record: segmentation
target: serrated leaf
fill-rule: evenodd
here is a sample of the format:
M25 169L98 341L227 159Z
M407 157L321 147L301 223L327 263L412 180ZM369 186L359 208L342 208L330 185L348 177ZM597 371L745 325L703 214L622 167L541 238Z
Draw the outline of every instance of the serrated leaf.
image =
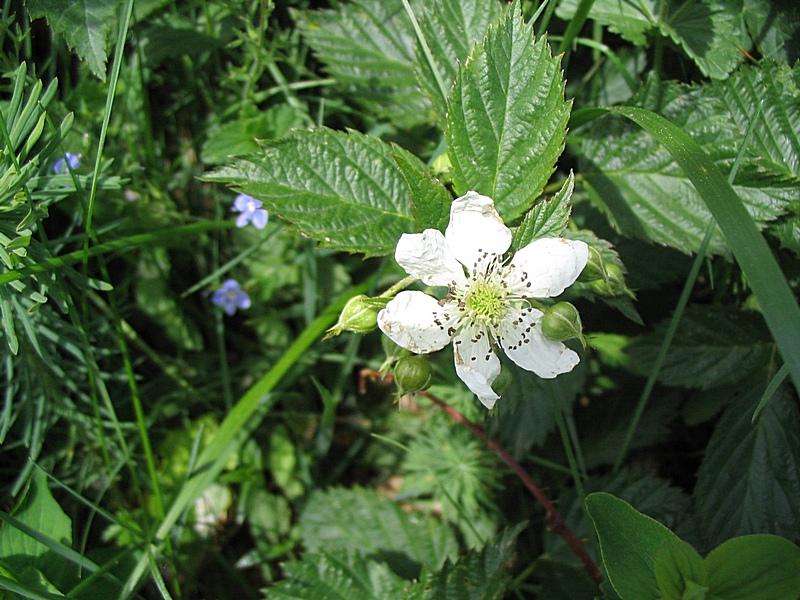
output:
M437 572L424 572L417 586L426 590L425 599L430 600L486 600L501 599L507 585L511 578L507 569L513 556L515 540L526 525L522 524L500 534L496 539L489 542L480 550L473 550L453 563L448 562Z
M622 600L656 600L660 597L658 585L654 572L655 556L662 543L677 536L661 524L634 509L630 504L609 494L597 492L589 495L585 501L586 509L594 524L599 540L603 563L614 588Z
M534 240L543 237L561 237L568 224L572 205L571 198L574 187L574 176L571 172L560 190L552 198L543 200L536 204L525 216L522 222L515 232L512 247L517 248L522 248Z
M102 81L106 81L107 41L108 35L116 27L118 2L111 0L26 0L26 6L31 18L45 18L55 33L63 35L68 45L75 50L82 59L86 61L93 73Z
M266 590L265 597L269 599L316 600L379 600L393 598L404 598L405 589L411 585L390 571L389 567L366 558L354 552L329 552L318 554L306 554L301 561L294 561L283 564L285 580Z
M800 541L800 496L796 493L800 486L800 414L789 387L782 385L752 424L753 410L763 391L763 385L754 382L740 390L740 396L734 399L716 426L699 469L694 493L699 537L705 548L712 548L732 537L754 533L770 533Z
M784 61L788 64L794 64L800 56L800 11L800 7L790 2L777 3L771 0L744 0L743 16L751 37L759 53L768 59Z
M449 222L450 208L453 199L450 193L437 178L429 174L427 170L420 169L417 160L413 164L396 154L394 158L404 177L409 188L411 196L411 211L420 231L430 228L444 231Z
M419 19L420 27L445 90L449 94L457 75L458 65L465 62L475 44L483 39L490 23L494 22L502 13L503 5L496 0L434 0L423 5L423 9ZM444 125L447 109L446 102L427 57L421 46L416 44L416 72L422 88L427 95L440 122Z
M774 352L774 344L760 315L740 311L733 307L717 305L695 305L688 308L684 314L659 374L658 381L667 385L706 388L737 383L751 376L755 370L768 364ZM648 374L655 363L668 323L663 321L653 332L632 342L625 352L631 357L631 367L643 375Z
M372 256L392 254L402 233L414 231L416 226L410 215L410 194L404 178L393 157L398 156L410 164L421 164L415 157L401 148L353 131L342 133L323 128L307 131L298 131L280 140L265 144L261 153L239 158L232 164L205 176L204 180L225 183L262 201L265 208L296 226L303 233L319 241L323 246Z
M693 184L668 150L648 133L628 124L603 118L597 121L585 135L580 148L582 180L593 203L606 213L613 226L627 235L668 245L687 253L698 250L712 216ZM670 83L660 83L651 77L633 101L634 105L660 113L685 132L712 158L723 173L730 172L744 135L734 124L718 101L701 88L690 88ZM764 163L759 154L747 152L733 187L755 222L761 227L783 213L796 193L797 181ZM709 253L718 254L728 251L723 235L718 231L712 239ZM760 176L754 179L751 168L760 171Z
M338 549L354 550L373 558L387 563L393 571L407 578L418 577L420 565L424 565L437 570L448 557L456 556L458 550L453 532L442 523L426 515L407 513L397 504L371 490L359 488L335 488L324 492L316 492L311 496L299 520L299 530L305 546L310 551Z
M639 46L647 45L649 34L655 33L669 37L682 48L706 76L723 79L729 75L741 61L740 40L745 36L737 15L741 5L735 0L671 0L662 8L660 0L642 0L635 2L620 2L616 0L595 0L589 14L589 18L608 27L610 31L620 34L624 38ZM558 4L557 14L563 19L570 20L577 7L577 0L567 0Z
M785 600L796 600L800 594L800 547L783 538L771 535L750 535L729 540L710 552L705 561L711 593L725 600L752 600L756 599Z
M536 40L531 26L524 22L516 4L504 21L490 27L484 41L475 47L466 63L460 67L448 105L446 138L453 169L454 186L460 195L472 189L493 198L497 209L507 223L527 211L544 188L564 147L564 141L571 103L564 100L564 80L559 57L553 58L549 46L544 38Z
M414 69L415 59L414 50L415 38L410 20L400 0L358 0L348 4L341 4L334 10L292 12L298 26L329 74L351 90L358 101L380 116L402 126L426 123L432 120L430 105L424 95L420 94Z

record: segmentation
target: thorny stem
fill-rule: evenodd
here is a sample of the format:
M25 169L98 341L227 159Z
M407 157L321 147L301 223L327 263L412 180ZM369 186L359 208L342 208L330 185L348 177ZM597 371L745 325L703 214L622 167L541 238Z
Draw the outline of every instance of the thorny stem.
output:
M602 580L602 576L597 566L587 552L582 542L575 535L563 519L549 499L512 455L494 440L488 437L481 427L469 420L455 408L449 405L436 396L426 391L419 391L418 394L434 402L455 420L465 426L499 456L501 460L513 470L545 510L545 521L549 529L560 535L583 564L584 569L598 587ZM388 381L393 379L392 375L369 369L362 369L360 376L362 392L367 378Z

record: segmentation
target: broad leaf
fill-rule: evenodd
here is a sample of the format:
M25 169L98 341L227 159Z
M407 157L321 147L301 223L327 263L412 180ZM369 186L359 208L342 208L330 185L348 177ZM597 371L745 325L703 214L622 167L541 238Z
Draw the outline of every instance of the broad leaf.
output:
M692 597L686 592L694 589L706 587L706 569L702 558L690 545L675 536L664 541L656 552L654 571L662 596L666 600L679 600L683 598Z
M525 216L524 220L514 233L513 247L522 248L537 238L546 237L561 237L568 224L572 205L571 198L574 187L574 176L571 171L563 186L552 198L543 200L535 205Z
M499 212L508 223L526 212L544 188L564 147L564 141L571 103L564 100L564 81L559 58L553 58L545 38L536 39L532 28L524 22L519 8L510 11L504 22L490 27L485 40L475 48L465 64L460 67L448 105L446 136L456 190L460 195L471 189L493 198Z
M457 553L456 540L451 530L439 521L425 515L405 512L399 505L371 490L356 488L350 489L336 488L325 492L319 491L311 496L300 518L299 526L304 545L311 552L323 550L342 549L357 551L364 555L387 563L393 571L407 578L418 577L420 566L425 565L432 569L438 569L448 557L454 557Z
M416 59L414 51L415 39L411 22L400 0L358 0L352 3L341 4L334 10L293 12L299 27L330 75L353 91L355 99L380 116L400 125L407 126L432 121L430 105L419 91L414 68Z
M63 35L68 45L75 50L82 59L86 61L93 73L102 80L106 80L107 39L117 22L117 10L120 3L115 0L26 0L26 6L31 18L45 18L55 33Z
M733 537L753 533L770 533L783 536L795 541L800 539L800 469L800 414L790 389L786 386L780 387L752 424L753 410L763 391L763 386L756 383L742 389L740 397L734 399L717 425L699 470L694 494L700 538L705 548L712 548Z
M423 10L419 20L422 33L430 51L446 94L450 93L457 74L458 65L465 62L475 44L483 40L490 23L494 22L502 13L502 4L497 0L434 0L423 5ZM421 45L417 43L416 52L416 65L418 78L434 109L440 122L444 124L447 107L435 75Z
M411 213L420 231L430 228L439 230L443 232L449 223L450 207L453 199L450 193L439 180L424 169L420 169L419 161L410 162L399 155L395 155L394 158L404 177L409 188L411 197Z
M278 141L265 144L261 153L241 158L205 177L209 181L223 182L262 201L268 210L292 223L303 233L319 241L323 246L351 252L361 252L369 256L392 254L401 233L415 231L416 225L410 215L410 196L406 182L393 157L398 156L422 171L420 160L400 148L356 132L342 133L323 128L309 131L299 131Z
M758 369L767 365L774 355L774 344L760 314L746 313L731 307L719 305L708 306L696 305L688 308L683 315L672 343L660 371L658 380L663 384L705 388L737 383L750 376ZM668 323L663 321L653 332L640 338L629 345L625 352L631 357L630 367L646 376L654 366Z
M366 558L354 552L329 552L320 554L306 554L301 561L288 562L283 565L285 580L266 590L265 594L267 599L294 600L379 600L391 598L404 598L405 589L411 585L396 575L385 565Z
M586 508L595 526L605 567L612 585L622 600L656 600L660 598L659 588L654 571L656 553L663 542L676 538L675 534L659 523L634 509L630 504L609 494L598 492L589 495L585 501Z
M754 599L787 600L797 600L800 590L800 548L784 538L771 535L750 535L729 540L710 552L705 561L711 593L725 600L750 600Z
M583 181L593 202L607 214L613 226L627 235L668 245L685 252L697 252L711 218L711 213L692 182L667 149L649 133L628 123L602 117L585 133L580 149L580 159ZM672 83L660 84L652 77L633 101L635 105L660 113L690 136L710 157L724 174L729 172L745 135L728 116L720 103L703 89L683 87ZM762 227L782 214L796 196L798 180L762 158L762 153L755 149L746 153L733 187L755 222ZM728 251L723 234L718 231L712 239L709 253L718 254Z
M736 13L740 10L736 0L670 0L662 12L662 3L658 0L643 0L635 2L621 2L617 0L596 0L593 4L588 17L635 44L642 46L648 44L648 35L654 33L669 37L684 50L706 76L723 79L729 75L741 61L742 55L739 49L744 32ZM577 9L578 0L567 0L558 4L557 15L568 21Z
M496 540L491 540L480 550L473 550L453 563L449 561L437 572L427 571L422 575L417 586L426 590L425 598L429 600L490 600L503 598L504 591L511 578L507 570L514 554L514 543L518 535L524 528L524 523L504 532Z
M759 53L769 59L784 61L788 64L794 64L800 56L800 6L791 2L775 2L771 0L744 0L743 15L747 28Z

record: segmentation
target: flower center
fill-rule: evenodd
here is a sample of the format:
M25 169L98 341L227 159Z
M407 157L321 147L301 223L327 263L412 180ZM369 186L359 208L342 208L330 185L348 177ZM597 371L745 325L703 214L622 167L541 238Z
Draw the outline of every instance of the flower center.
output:
M505 288L498 282L489 280L476 280L471 286L464 299L465 307L471 319L489 325L495 324L506 314L507 304Z

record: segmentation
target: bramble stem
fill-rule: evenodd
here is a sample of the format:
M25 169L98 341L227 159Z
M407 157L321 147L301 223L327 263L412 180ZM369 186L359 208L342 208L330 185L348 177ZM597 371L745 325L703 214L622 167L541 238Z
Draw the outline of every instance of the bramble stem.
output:
M455 408L449 405L435 395L421 390L418 394L434 402L455 420L465 426L499 456L501 460L513 470L545 510L545 521L549 529L560 535L583 564L584 569L594 582L599 586L602 580L602 576L597 566L587 552L580 539L578 539L555 508L553 504L525 470L500 444L488 437L481 427L469 420ZM360 376L362 385L367 378L374 379L392 380L394 376L369 369L362 369Z

